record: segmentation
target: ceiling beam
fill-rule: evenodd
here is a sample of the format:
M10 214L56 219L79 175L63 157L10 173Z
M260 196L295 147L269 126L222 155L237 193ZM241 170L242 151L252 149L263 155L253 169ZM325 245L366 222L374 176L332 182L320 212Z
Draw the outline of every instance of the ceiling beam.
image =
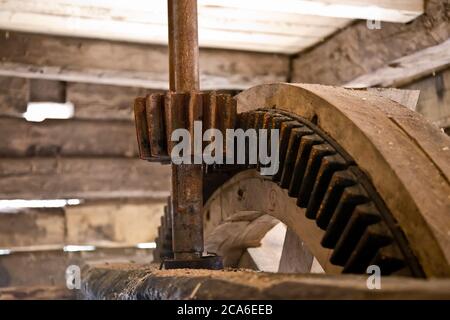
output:
M36 0L23 0L19 2L12 0L0 0L0 28L17 31L43 33L60 35L167 45L167 11L165 1L136 1L133 7L126 1L106 2L102 0L88 1L76 1L58 0L47 2ZM349 23L350 19L327 17L320 19L315 16L286 12L262 11L254 8L244 9L224 6L223 2L219 5L199 5L199 42L201 47L220 48L266 52L294 53L319 41Z
M366 22L361 21L349 27L310 50L297 56L293 59L292 82L307 83L319 83L329 85L344 85L364 75L372 73L387 66L398 59L413 55L430 47L438 46L450 38L450 28L446 4L440 0L428 0L426 14L420 17L411 23L406 25L387 23L382 23L381 30L371 30L367 28ZM445 49L446 45L437 48Z
M442 70L450 66L450 39L439 45L430 47L407 56L397 59L374 71L359 77L345 84L345 87L354 88L379 87L398 87L412 82L420 78Z
M268 0L249 0L245 1L239 0L228 0L224 2L220 0L199 0L200 5L213 5L225 7L230 7L242 9L254 9L266 11L287 12L308 15L312 15L328 17L348 18L355 19L366 19L404 23L412 20L423 13L424 7L424 0L313 0L284 0L282 6L278 1Z
M168 56L166 47L159 46L87 39L61 37L53 36L0 31L0 75L57 80L73 82L82 82L159 89L168 89ZM201 90L229 89L244 89L260 83L287 81L289 71L289 57L281 55L213 49L202 49L200 53Z
M103 199L126 198L151 198L160 199L169 195L170 191L170 166L164 166L157 163L150 163L138 159L110 158L35 158L3 158L0 162L0 199Z
M0 117L0 157L22 157L45 156L90 157L113 157L136 158L138 154L134 122L129 121L111 121L77 120L73 119L65 120L46 120L41 123L29 122L23 119Z

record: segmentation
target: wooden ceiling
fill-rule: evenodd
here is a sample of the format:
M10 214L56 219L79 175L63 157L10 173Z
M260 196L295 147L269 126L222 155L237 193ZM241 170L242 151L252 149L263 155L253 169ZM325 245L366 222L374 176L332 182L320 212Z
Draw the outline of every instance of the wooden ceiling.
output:
M424 12L424 0L199 0L199 39L201 47L220 48L279 53L296 53L314 45L356 19L368 19L404 23L412 20ZM102 39L159 44L167 44L167 25L166 0L0 0L0 29Z

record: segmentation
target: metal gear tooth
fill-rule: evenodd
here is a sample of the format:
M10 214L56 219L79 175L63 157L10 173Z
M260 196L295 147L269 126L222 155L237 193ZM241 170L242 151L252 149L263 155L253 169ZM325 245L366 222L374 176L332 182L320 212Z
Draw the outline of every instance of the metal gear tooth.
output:
M405 261L401 252L397 245L393 243L393 244L389 245L378 250L375 256L370 263L370 265L375 265L379 267L382 275L389 275L393 273L398 272L406 267Z
M281 134L282 124L290 122L298 124L299 127L300 125L301 124L297 121L291 119L291 118L281 115L276 115L278 116L274 116L272 120L271 127L272 129L276 129L280 130L280 136L281 138Z
M255 123L256 119L256 113L252 112L249 112L247 117L246 119L246 123L245 128L247 129L254 128Z
M314 145L311 148L311 149L305 172L298 195L297 200L297 205L303 208L307 207L315 182L318 178L318 174L321 167L322 159L326 156L335 154L335 150L327 143L322 144Z
M312 189L309 201L306 207L306 216L315 216L323 200L332 177L333 173L339 170L343 170L347 167L347 163L343 157L338 154L323 156L320 167L318 171L316 180Z
M290 135L289 139L288 148L286 155L280 182L280 186L285 189L289 188L293 174L294 169L301 138L301 137L305 135L309 135L313 132L309 128L303 127L293 128Z
M301 186L306 170L311 150L313 145L320 144L324 142L322 138L316 134L310 134L312 135L303 136L300 142L295 164L288 192L289 196L293 197L297 197L300 190Z
M261 111L259 111L255 113L255 122L253 128L255 128L257 130L257 134L258 134L258 130L263 128L264 122L265 112Z
M338 204L335 211L331 217L324 236L321 242L322 246L326 248L334 248L341 235L350 219L352 213L356 206L360 204L365 203L369 201L367 194L362 187L358 184L345 188L341 196Z
M268 130L267 135L267 150L271 150L270 146L271 142L271 130L274 129L279 129L280 124L281 125L282 121L287 121L291 120L291 119L285 116L272 112L273 113L266 113L264 117L263 128ZM260 167L264 167L264 165L260 165L258 162L258 170ZM273 128L275 123L278 127L278 128Z
M278 182L280 181L286 157L288 150L289 141L291 132L293 128L298 128L303 126L297 121L279 121L283 118L274 118L274 127L280 129L279 157L279 170L272 178L273 181Z
M263 123L262 128L265 129L271 129L272 122L273 120L277 115L272 113L266 113L263 118Z
M237 116L237 127L243 129L244 131L247 130L248 123L248 119L250 115L249 112L243 112Z
M321 229L325 230L327 227L332 215L337 207L339 200L344 189L349 186L356 184L355 178L353 174L348 170L344 170L335 172L332 177L322 202L317 213L311 211L307 213L306 217L310 219L316 219L316 223Z
M393 241L392 235L382 220L381 222L368 226L366 230L355 248L348 261L344 266L343 273L364 273L372 260L376 255L379 249L392 243Z
M353 211L350 219L340 237L337 243L330 259L330 262L336 265L344 266L358 242L360 240L366 229L369 225L377 223L382 220L382 218L378 210L372 202L357 205Z

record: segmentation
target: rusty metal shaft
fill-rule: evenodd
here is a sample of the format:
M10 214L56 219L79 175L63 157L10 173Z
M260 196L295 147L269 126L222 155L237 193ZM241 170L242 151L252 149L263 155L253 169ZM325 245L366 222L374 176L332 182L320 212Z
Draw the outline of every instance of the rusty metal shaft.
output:
M175 259L195 259L201 257L203 250L203 218L202 214L203 200L203 177L201 165L184 165L172 165L172 185L173 217L172 221L173 229L173 247ZM197 11L197 0L168 0L169 43L170 85L170 91L182 92L199 91L199 62Z

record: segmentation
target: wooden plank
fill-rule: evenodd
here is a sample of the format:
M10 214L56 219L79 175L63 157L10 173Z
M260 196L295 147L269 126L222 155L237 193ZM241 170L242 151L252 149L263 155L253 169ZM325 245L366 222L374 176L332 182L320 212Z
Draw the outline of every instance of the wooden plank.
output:
M416 109L420 94L420 90L410 90L390 88L367 88L365 90L390 99L406 107L411 110L416 110Z
M163 211L164 206L167 202L146 200L145 201L119 202L89 203L78 206L69 206L65 208L67 231L66 243L81 244L96 244L108 242L124 245L134 245L141 243L153 242L157 236L157 231Z
M151 93L161 92L161 91L146 89L136 87L118 86L82 83L68 82L66 88L66 92L67 100L73 103L75 107L75 111L74 118L81 119L117 120L125 120L134 121L133 106L134 99L139 96L144 96Z
M3 209L0 213L0 249L23 250L23 247L50 245L62 246L67 245L106 245L114 247L119 246L132 246L142 243L154 242L157 235L157 231L165 202L151 199L141 199L130 201L92 201L79 205L60 208L48 208Z
M167 47L86 39L70 38L0 31L0 75L59 80L65 81L95 83L158 89L168 89L168 58ZM288 74L289 64L288 57L280 55L209 49L203 49L200 53L200 68L203 90L216 89L243 89L259 83L270 82L286 81Z
M103 157L136 157L138 153L137 149L136 134L134 124L130 121L106 121L84 120L46 120L40 123L32 122L28 122L24 119L0 118L0 136L4 138L0 140L0 156L7 157L52 156L56 155L61 156L78 156L82 157L86 156L90 157L94 156Z
M251 247L247 248L247 251L251 257L258 270L268 272L278 272L281 258L283 250L283 244L286 232L286 225L280 222L278 222L274 227L265 234L261 240L261 245L258 247Z
M109 158L30 158L24 159L0 158L0 199L88 199L135 198L144 197L160 199L169 195L170 185L170 166L165 166L155 163L150 163L137 159Z
M76 292L74 291L68 290L66 286L34 286L30 287L26 286L27 287L16 287L0 288L0 300L76 300Z
M139 249L135 247L127 248L97 248L93 251L71 252L65 252L60 249L56 250L14 253L0 256L0 287L55 285L60 286L65 285L65 271L71 265L76 265L81 268L84 263L91 261L105 261L126 262L130 263L134 261L143 263L147 263L153 260L152 253L153 249Z
M368 74L363 75L347 83L344 87L353 88L378 87L397 87L411 82L422 77L444 69L450 65L450 39L436 46L433 46L393 61L387 64L387 65Z
M369 30L365 20L350 26L336 35L309 51L301 54L293 60L292 82L307 83L316 83L332 85L343 85L362 75L370 73L402 57L407 56L424 49L441 44L450 37L450 26L448 22L447 9L445 2L438 0L429 0L427 4L425 14L409 24L402 25L383 22L381 30Z
M248 32L262 32L284 34L298 34L304 32L311 35L312 31L309 27L318 27L332 29L347 19L334 18L311 16L288 12L278 12L273 10L270 12L258 10L255 6L244 10L225 6L221 3L215 6L203 5L200 1L198 13L199 26L201 30L211 29L232 30L244 30ZM3 10L18 13L31 13L58 16L69 16L73 18L81 17L91 20L114 20L146 24L167 25L167 13L166 6L154 1L151 6L143 6L133 7L124 2L118 2L92 1L88 4L84 2L78 2L63 0L58 0L43 4L36 0L22 0L20 7L14 0L1 0L0 6ZM95 33L99 30L91 30Z
M0 114L8 116L21 116L26 110L28 101L29 87L29 81L28 79L13 77L6 77L0 76Z
M53 1L44 5L35 0L24 0L19 7L15 1L3 0L0 4L0 28L11 30L103 39L158 44L167 44L167 11L164 4L153 2L151 6L140 5L135 7L127 6L123 3L76 3L64 1ZM325 18L321 24L311 22L318 17L296 13L296 19L282 20L271 20L265 13L251 7L246 9L227 7L221 2L213 6L199 4L199 44L203 47L292 53L317 42L334 32L341 26L348 23L350 19L341 19ZM288 17L292 15L289 11L284 13ZM244 10L245 16L237 13ZM66 23L69 17L72 24Z
M205 234L205 247L207 251L223 256L224 260L224 266L231 267L238 267L241 257L247 248L261 246L261 241L264 237L278 222L275 218L256 211L240 211L227 218L219 224L213 229L207 228Z
M97 19L87 19L83 17L71 17L75 26L68 28L67 17L34 13L5 11L0 13L0 28L25 32L37 32L63 36L72 36L88 38L98 38L115 41L124 41L162 45L167 45L167 25L144 24L113 19L109 20ZM265 33L242 30L231 30L211 29L205 28L199 35L199 42L202 47L280 53L294 53L319 41L332 32L320 28L315 30L315 35L309 35L304 31L299 34L291 34Z
M406 89L420 90L420 95L418 104L415 110L423 115L425 118L441 128L446 128L450 127L450 68L430 76L410 84L404 87Z
M308 249L305 244L292 230L288 228L286 234L284 241L281 258L279 264L278 272L287 273L310 273L313 262L314 257Z
M225 5L221 0L201 0L199 5L210 5L231 7L241 9L250 9L255 8L266 11L290 12L294 13L330 17L334 17L358 19L370 19L394 22L408 22L412 20L423 13L424 4L424 0L402 0L398 1L384 0L318 0L314 1L304 0L285 0L281 7L276 1L270 0L247 1L231 0L227 1Z
M66 103L66 92L65 83L60 81L47 80L37 79L33 79L30 81L29 100L31 102L45 102Z
M30 209L32 208L18 211L0 212L0 248L4 249L15 246L24 246L52 244L65 244L65 216L64 209L60 208Z
M69 82L65 84L65 90L66 100L74 105L74 119L99 120L123 120L134 121L134 117L132 105L135 98L139 96L145 96L152 93L160 93L164 91L160 90L155 90L136 87L132 87L86 83ZM4 76L0 76L0 116L19 117L25 112L28 101L29 85L30 80L23 78ZM220 92L229 93L233 95L237 93L237 90L220 90Z

